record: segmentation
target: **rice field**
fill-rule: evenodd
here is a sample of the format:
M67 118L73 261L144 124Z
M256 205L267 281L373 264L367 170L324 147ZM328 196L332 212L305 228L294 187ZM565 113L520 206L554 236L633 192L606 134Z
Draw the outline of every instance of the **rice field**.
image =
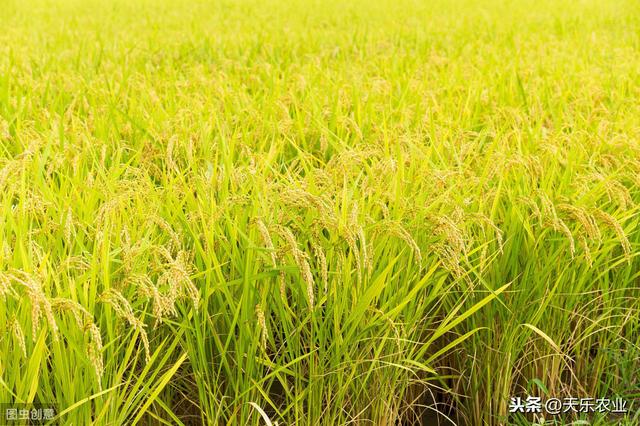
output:
M432 0L308 0L129 0L0 0L0 331L0 405L55 407L53 424L76 425L571 425L639 425L640 416L640 4L630 0ZM514 399L619 398L628 405L617 413L571 408L555 414L513 408Z

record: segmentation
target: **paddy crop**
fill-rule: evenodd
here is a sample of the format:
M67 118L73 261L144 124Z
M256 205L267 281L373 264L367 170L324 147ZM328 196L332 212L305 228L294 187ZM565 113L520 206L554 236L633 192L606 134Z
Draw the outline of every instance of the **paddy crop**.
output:
M295 425L502 424L637 424L640 389L640 242L638 207L640 199L640 9L634 1L361 1L93 1L0 0L0 331L0 403L54 405L60 424ZM511 398L623 398L628 413L509 413Z

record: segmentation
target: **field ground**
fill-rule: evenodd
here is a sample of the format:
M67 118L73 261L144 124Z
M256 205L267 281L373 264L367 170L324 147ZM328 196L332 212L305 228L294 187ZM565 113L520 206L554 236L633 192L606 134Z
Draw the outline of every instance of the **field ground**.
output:
M461 425L588 424L640 424L640 275L639 271L640 127L640 3L629 0L529 0L339 1L0 0L0 330L0 402L56 404L61 424L78 425L342 425L457 424ZM621 398L628 402L626 415L567 412L562 415L509 414L510 397Z

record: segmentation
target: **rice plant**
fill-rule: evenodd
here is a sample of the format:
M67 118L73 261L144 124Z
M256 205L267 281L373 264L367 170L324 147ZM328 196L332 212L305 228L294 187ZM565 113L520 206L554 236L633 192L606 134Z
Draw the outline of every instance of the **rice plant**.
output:
M0 0L0 330L0 405L10 407L55 406L54 425L418 425L639 424L640 372L640 59L640 5L630 0L537 1L415 0L280 1ZM575 401L558 413L516 408L514 400ZM625 401L624 410L579 409L577 401L589 398Z

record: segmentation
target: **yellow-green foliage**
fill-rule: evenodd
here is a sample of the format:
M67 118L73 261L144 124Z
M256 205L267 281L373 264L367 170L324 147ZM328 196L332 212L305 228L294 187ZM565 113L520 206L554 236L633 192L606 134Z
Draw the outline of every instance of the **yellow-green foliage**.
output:
M508 415L509 396L637 397L640 365L638 227L640 185L640 8L635 1L496 0L374 1L0 0L0 331L0 402L57 404L61 424L346 425L432 424L436 417L463 425L525 424L539 418ZM569 413L557 421L618 422L622 419ZM633 409L624 421L633 424L640 420Z

